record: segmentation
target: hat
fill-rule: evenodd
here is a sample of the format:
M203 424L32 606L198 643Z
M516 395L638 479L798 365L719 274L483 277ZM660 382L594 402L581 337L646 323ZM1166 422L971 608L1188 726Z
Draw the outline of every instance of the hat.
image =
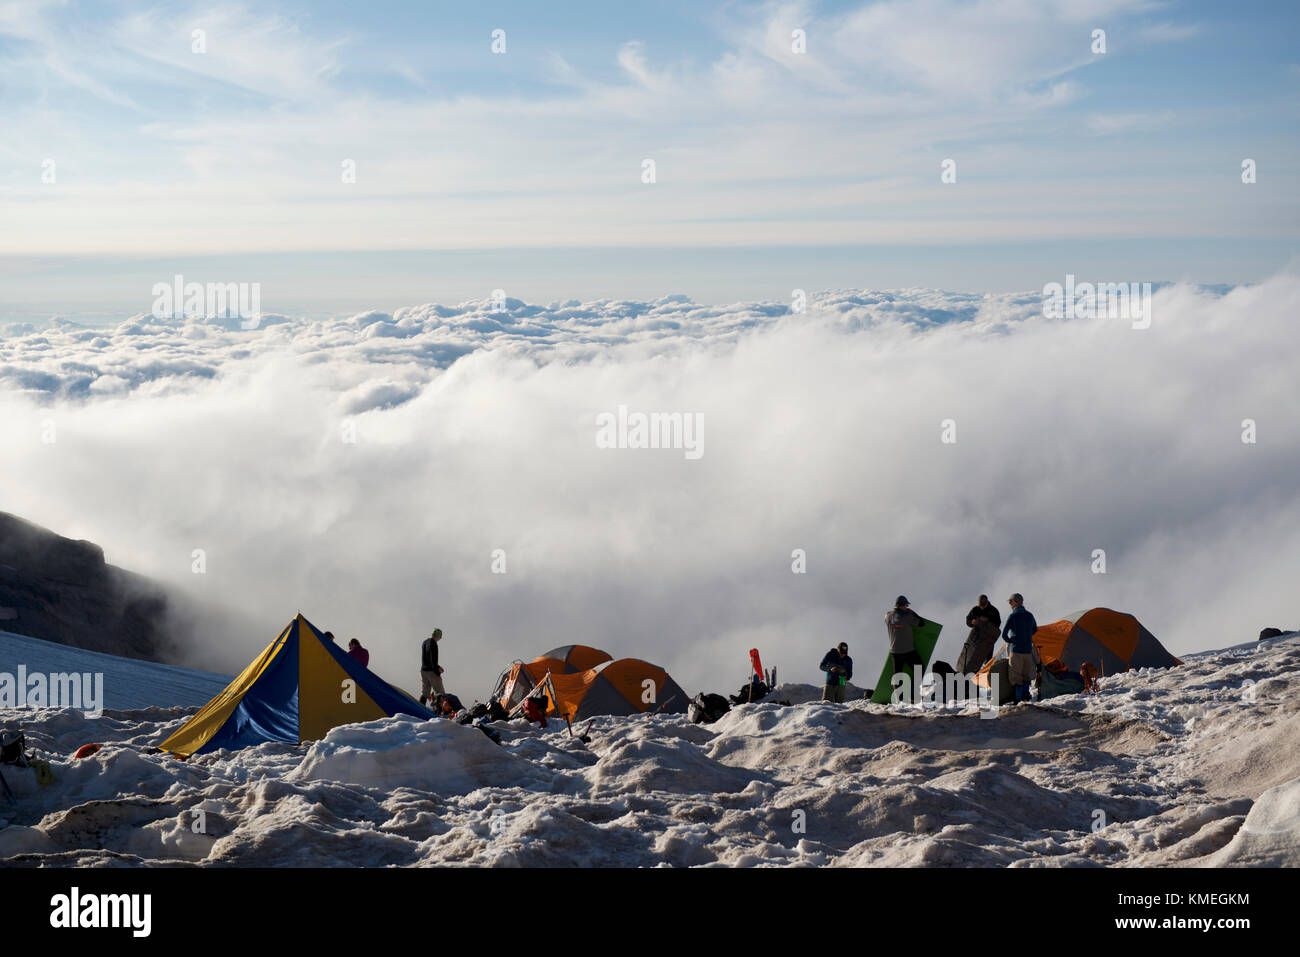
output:
M1013 593L1009 598L1010 601L1014 601L1023 604L1023 596L1019 593Z
M895 607L900 607L909 606L910 603L906 597L900 595L896 600Z
M442 631L440 628L435 628L432 633L430 637L438 638L442 636Z

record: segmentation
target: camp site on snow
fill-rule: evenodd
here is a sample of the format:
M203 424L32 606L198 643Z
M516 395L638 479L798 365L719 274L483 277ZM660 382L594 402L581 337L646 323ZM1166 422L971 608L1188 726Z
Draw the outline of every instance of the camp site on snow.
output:
M314 864L348 861L372 866L421 862L626 865L765 864L1003 864L1042 859L1056 863L1203 864L1296 863L1296 848L1281 823L1297 796L1295 762L1259 759L1300 722L1288 691L1300 683L1300 634L1269 628L1259 641L1178 659L1133 614L1095 607L1037 627L1031 638L1038 670L1031 702L1009 703L1009 642L965 675L933 657L941 625L918 616L912 635L921 687L910 690L881 639L861 669L881 679L866 689L852 683L852 655L831 649L825 687L779 681L756 649L738 653L739 690L686 692L661 665L575 643L507 663L482 699L430 690L425 701L379 674L402 674L402 668L343 646L300 613L234 678L93 652L19 635L0 633L0 648L30 674L98 672L106 690L70 708L56 699L59 689L0 680L5 733L0 801L0 862ZM792 835L781 825L779 807L807 807L808 831ZM1243 705L1242 676L1253 676L1255 699ZM1090 815L1099 807L1112 823L1095 833ZM1260 726L1242 709L1262 707L1270 714ZM203 830L183 823L202 811Z

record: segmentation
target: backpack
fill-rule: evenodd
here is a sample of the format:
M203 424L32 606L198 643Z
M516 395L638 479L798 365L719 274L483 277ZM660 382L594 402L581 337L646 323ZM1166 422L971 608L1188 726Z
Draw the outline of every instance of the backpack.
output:
M1039 700L1045 700L1056 696L1081 693L1086 689L1088 682L1083 678L1067 671L1056 673L1045 667L1039 673Z
M730 705L725 697L721 695L701 692L695 696L688 707L688 715L693 724L713 723L730 710Z
M950 700L959 700L964 697L962 686L965 682L957 682L955 685L947 680L948 676L959 673L944 660L935 660L930 667L930 671L937 685L936 698L942 700L946 703ZM956 698L948 698L950 688L955 688Z
M507 720L509 717L509 713L500 703L495 697L488 703L488 716L491 721Z
M6 733L0 737L0 764L12 765L22 767L30 766L30 761L34 756L34 752L30 755L25 752L25 735L20 731L15 734Z
M755 677L741 688L737 695L729 696L732 704L752 703L759 701L769 693L770 689L765 682Z
M470 716L472 720L480 718L488 715L490 710L487 704L480 702L474 705L469 711Z
M499 745L501 744L501 734L494 729L488 726L487 718L480 718L472 721L472 726L476 727L480 730L491 740Z

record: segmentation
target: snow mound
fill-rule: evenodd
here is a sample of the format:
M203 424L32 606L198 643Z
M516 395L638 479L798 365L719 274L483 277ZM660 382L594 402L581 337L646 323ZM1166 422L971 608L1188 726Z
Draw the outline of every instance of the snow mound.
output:
M1261 866L1294 867L1300 858L1300 777L1265 791L1254 804L1232 841L1211 860L1212 866Z
M439 794L465 794L485 786L510 787L547 781L550 777L532 763L515 758L477 729L446 720L422 721L405 715L333 728L324 739L311 744L301 763L284 778L290 782L333 781L388 790L398 787L416 788Z

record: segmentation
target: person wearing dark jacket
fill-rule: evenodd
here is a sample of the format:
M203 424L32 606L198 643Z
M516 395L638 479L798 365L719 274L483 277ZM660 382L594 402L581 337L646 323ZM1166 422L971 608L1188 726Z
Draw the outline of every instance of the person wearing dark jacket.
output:
M421 678L421 689L420 702L423 706L435 694L445 694L445 688L441 677L444 670L438 663L438 643L442 637L442 629L435 628L428 639L423 642L422 646L420 674Z
M1023 597L1018 593L1013 593L1008 600L1012 607L1001 635L1009 644L1009 672L1017 703L1031 700L1030 684L1037 676L1037 664L1033 641L1037 626L1033 615L1023 606Z
M973 606L966 618L967 627L975 627L976 620L981 616L987 616L995 628L1000 630L1002 624L1000 612L989 600L987 595L979 595L977 606Z
M852 676L852 659L848 654L848 647L846 643L841 642L838 647L828 651L818 667L826 674L826 678L822 700L844 704L845 698L845 687Z
M956 672L965 675L977 673L993 655L1000 632L999 628L987 615L981 614L975 617L968 636L964 643L956 663Z
M923 625L925 620L910 609L908 599L900 595L896 600L895 607L885 617L895 675L905 675L908 681L902 686L905 700L915 701L919 692L919 675L913 669L925 665L916 651L912 633L914 628Z

